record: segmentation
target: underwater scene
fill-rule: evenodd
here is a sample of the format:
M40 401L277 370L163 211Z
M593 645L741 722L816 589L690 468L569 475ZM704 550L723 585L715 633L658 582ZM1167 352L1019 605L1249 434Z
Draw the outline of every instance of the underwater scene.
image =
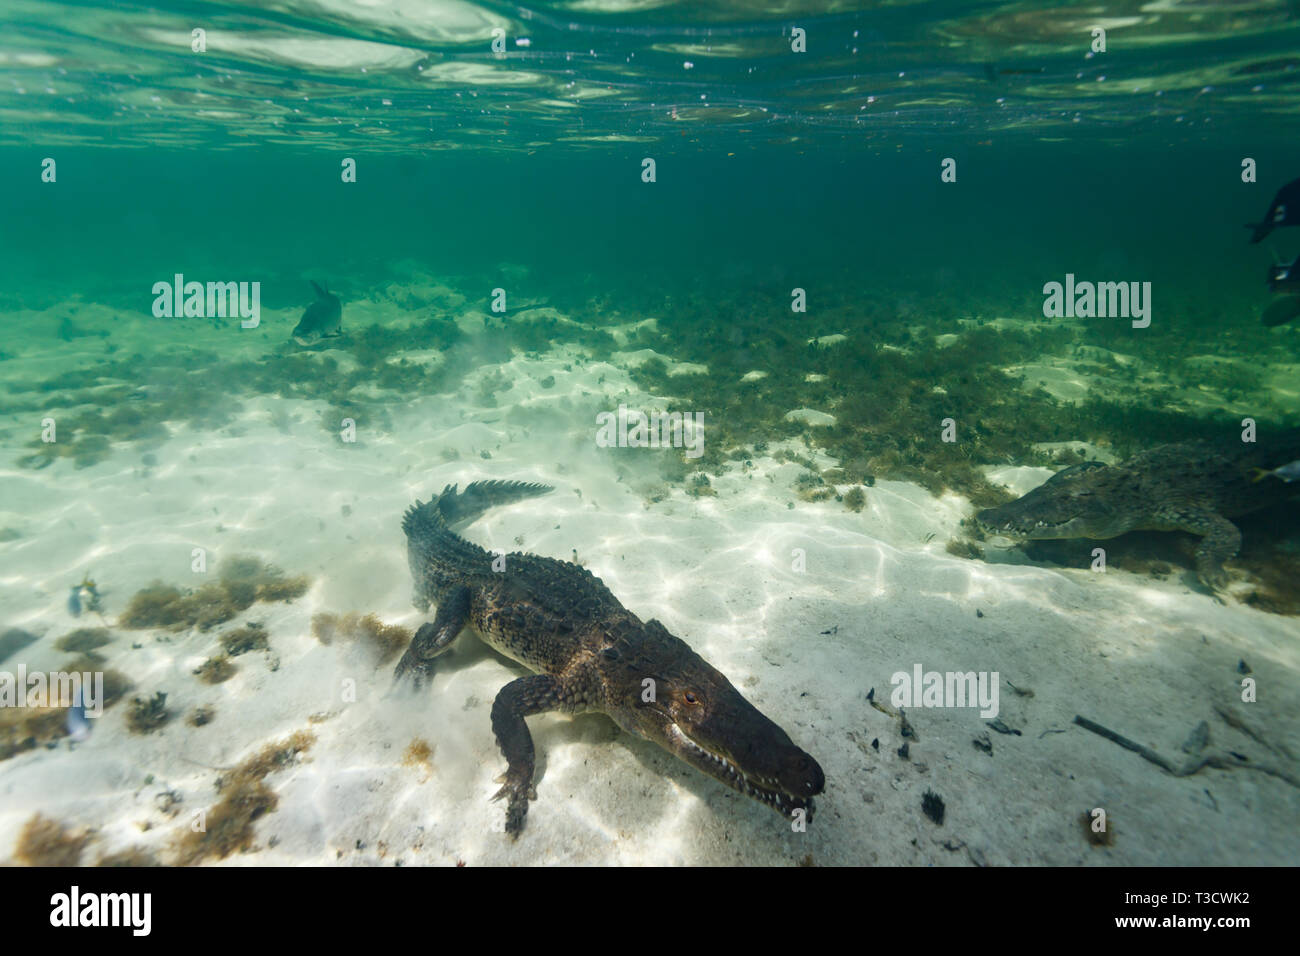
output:
M858 4L828 0L218 0L214 2L5 0L0 23L0 862L22 866L540 865L981 866L1295 865L1300 851L1300 9L1285 0L906 0Z

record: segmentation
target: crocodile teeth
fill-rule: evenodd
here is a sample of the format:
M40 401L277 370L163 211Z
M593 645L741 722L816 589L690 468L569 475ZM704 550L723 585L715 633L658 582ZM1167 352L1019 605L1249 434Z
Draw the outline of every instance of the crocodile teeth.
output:
M673 724L671 729L674 735L687 745L695 754L705 757L716 766L724 770L726 774L719 774L719 779L746 795L770 806L785 814L792 808L809 805L802 800L788 795L777 788L775 779L765 777L751 778L725 758L697 744L677 725Z

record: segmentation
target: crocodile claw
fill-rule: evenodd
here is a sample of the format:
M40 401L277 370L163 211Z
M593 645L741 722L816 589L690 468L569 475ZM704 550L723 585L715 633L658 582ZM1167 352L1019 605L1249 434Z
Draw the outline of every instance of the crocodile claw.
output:
M408 648L395 668L393 685L396 687L405 681L409 680L413 688L418 691L422 689L432 681L434 670L434 660L422 658L412 652L413 648Z
M1198 561L1197 576L1202 585L1217 599L1221 599L1221 595L1227 591L1229 580L1229 576L1221 564L1211 561Z
M498 782L505 780L504 785L490 798L494 802L508 797L506 813L505 831L513 840L517 840L523 829L528 810L529 801L537 798L536 789L525 781L510 780L508 773L497 778Z
M437 661L439 651L445 644L439 647L437 623L421 625L393 672L393 687L408 678L417 691L433 680L434 661Z

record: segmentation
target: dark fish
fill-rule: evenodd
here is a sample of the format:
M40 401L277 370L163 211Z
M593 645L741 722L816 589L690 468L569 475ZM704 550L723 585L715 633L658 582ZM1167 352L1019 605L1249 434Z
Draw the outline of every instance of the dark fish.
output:
M1295 179L1278 190L1261 223L1247 224L1247 228L1253 228L1254 232L1250 241L1257 244L1274 229L1279 227L1300 225L1300 179Z
M74 617L79 617L82 611L82 607L80 599L81 585L78 585L71 588L67 604L68 611Z
M306 310L291 335L294 341L303 346L308 346L316 343L325 338L336 337L342 335L341 322L341 300L316 283L311 282L318 298Z
M1261 318L1262 324L1269 327L1285 324L1300 315L1300 295L1283 295L1275 299L1267 308Z
M1268 284L1271 291L1285 293L1300 293L1300 257L1290 263L1280 263L1269 266L1268 277Z

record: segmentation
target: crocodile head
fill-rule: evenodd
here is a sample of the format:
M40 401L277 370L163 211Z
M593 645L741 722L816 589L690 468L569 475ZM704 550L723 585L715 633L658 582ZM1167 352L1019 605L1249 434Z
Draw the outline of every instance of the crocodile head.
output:
M1116 494L1097 481L1109 467L1091 461L1059 471L1046 482L1015 501L993 508L980 510L974 518L985 532L1019 539L1104 538L1113 537L1131 529L1130 516L1117 507Z
M805 809L811 821L814 796L824 790L824 772L812 757L794 744L784 731L747 701L725 677L656 621L648 621L635 641L619 642L602 652L612 688L610 712L624 729L653 742L722 783L765 804L787 817L795 809Z

